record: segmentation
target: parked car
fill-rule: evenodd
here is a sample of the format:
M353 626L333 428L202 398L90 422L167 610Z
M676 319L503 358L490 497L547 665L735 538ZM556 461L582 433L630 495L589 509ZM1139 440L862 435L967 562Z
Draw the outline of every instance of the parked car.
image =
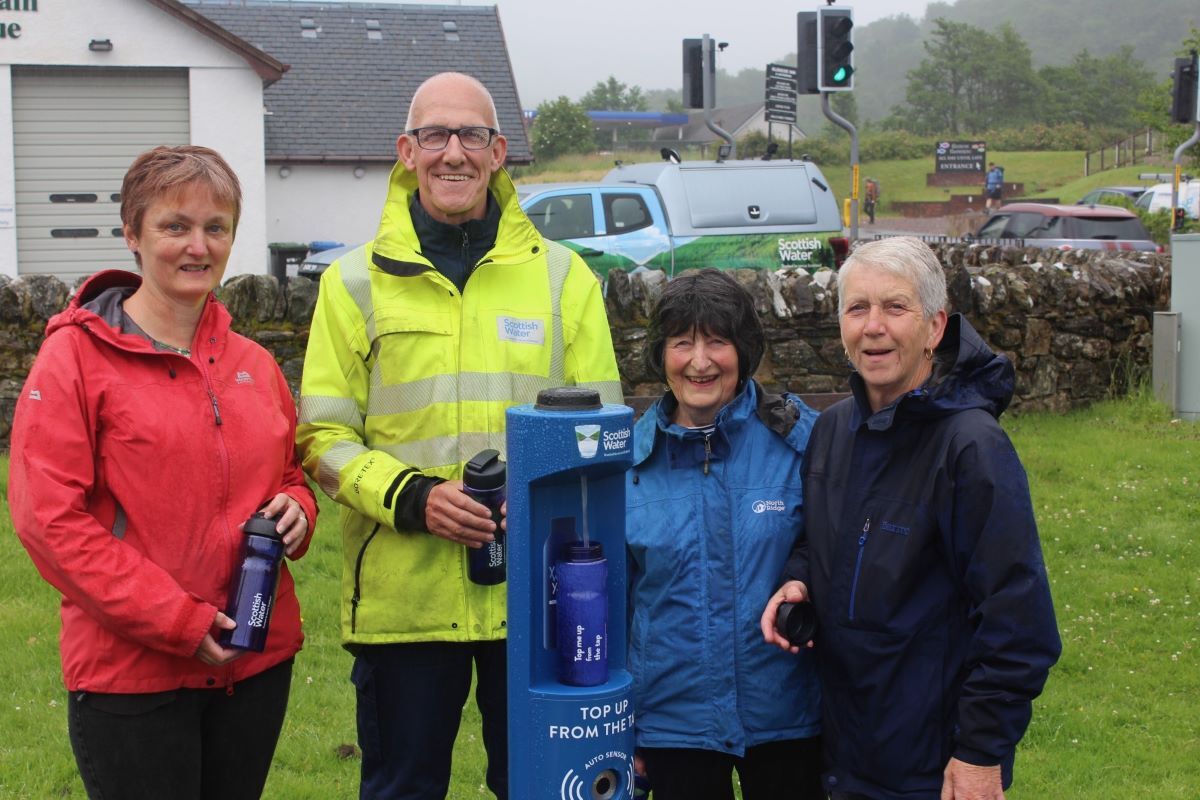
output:
M848 251L836 198L818 166L810 161L678 161L674 160L617 166L598 182L517 186L522 207L543 235L573 248L602 277L612 269L658 268L671 275L690 268L710 266L726 269L837 266Z
M310 253L301 263L298 269L298 275L313 280L319 280L320 276L329 265L346 253L362 245L357 244L326 249Z
M1113 200L1127 201L1134 204L1146 190L1146 186L1108 186L1095 189L1087 193L1078 201L1076 205L1097 205L1110 204Z
M1171 207L1172 183L1158 183L1146 190L1136 203L1137 207L1149 212L1168 211ZM1192 219L1200 219L1200 179L1193 179L1180 182L1178 198L1179 205L1184 208L1187 216Z
M673 157L666 161L618 166L596 182L517 185L519 203L542 235L574 249L602 278L612 269L658 268L670 275L697 267L777 269L783 267L837 267L848 253L849 241L844 237L838 203L828 182L814 162L803 160L678 161ZM349 247L309 255L300 266L299 274L314 279Z
M1062 249L1096 249L1161 252L1162 248L1153 241L1138 216L1129 210L1114 206L1059 205L1036 203L1011 203L1003 206L982 225L974 237L980 239L1020 239L1039 246Z

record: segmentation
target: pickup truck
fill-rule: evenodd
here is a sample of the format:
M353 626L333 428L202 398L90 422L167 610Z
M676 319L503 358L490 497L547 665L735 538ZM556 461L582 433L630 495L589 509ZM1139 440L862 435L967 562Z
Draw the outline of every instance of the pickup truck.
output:
M812 161L763 161L755 160L669 162L619 165L598 182L517 185L521 205L543 235L575 249L602 278L612 269L661 269L668 275L698 267L776 269L786 267L837 267L848 253L848 239L844 238L838 203L827 180Z

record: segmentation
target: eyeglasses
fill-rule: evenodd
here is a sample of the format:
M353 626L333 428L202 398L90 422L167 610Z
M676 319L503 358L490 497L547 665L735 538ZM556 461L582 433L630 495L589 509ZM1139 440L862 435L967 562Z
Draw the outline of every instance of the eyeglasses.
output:
M452 135L457 135L461 146L467 150L481 150L487 148L491 143L494 136L498 135L499 131L491 127L479 126L470 126L456 129L452 129L444 127L425 127L408 130L405 133L414 137L421 149L436 151L442 150L447 146Z

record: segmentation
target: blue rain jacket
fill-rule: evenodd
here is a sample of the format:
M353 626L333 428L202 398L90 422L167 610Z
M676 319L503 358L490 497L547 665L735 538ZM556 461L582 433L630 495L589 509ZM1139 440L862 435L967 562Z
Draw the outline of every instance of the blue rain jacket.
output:
M823 693L823 732L827 761L826 786L881 800L938 800L943 770L951 756L978 765L1001 765L1004 787L1011 783L1014 751L1030 720L1032 700L1039 694L1061 647L1025 472L1011 443L997 421L1013 394L1014 370L1007 358L993 354L961 315L952 315L937 354L933 379L872 415L860 376L851 376L853 396L825 410L813 429L805 464L806 532L788 566L788 574L806 582L819 617L816 652Z
M817 413L794 396L766 397L751 379L743 391L718 413L715 430L707 435L668 422L676 401L669 393L641 416L634 430L635 466L627 475L627 535L630 558L630 668L633 678L638 747L690 748L742 754L747 746L818 735L819 694L811 655L797 657L764 643L759 626L761 613L780 578L803 521L804 498L800 478L802 454Z

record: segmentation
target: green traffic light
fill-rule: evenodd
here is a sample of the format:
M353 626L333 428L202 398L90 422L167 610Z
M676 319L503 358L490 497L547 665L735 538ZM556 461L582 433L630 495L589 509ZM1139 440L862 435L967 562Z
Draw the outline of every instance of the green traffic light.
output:
M833 73L832 78L833 83L839 85L848 82L854 71L853 67L846 65L839 65Z

